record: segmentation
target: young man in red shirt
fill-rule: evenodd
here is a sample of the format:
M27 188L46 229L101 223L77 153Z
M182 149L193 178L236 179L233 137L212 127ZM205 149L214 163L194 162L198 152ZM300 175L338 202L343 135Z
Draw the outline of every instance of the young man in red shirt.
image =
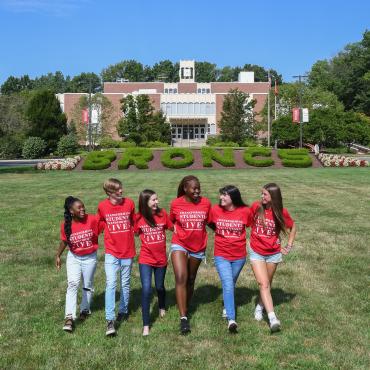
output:
M123 189L122 184L118 179L111 178L104 182L103 186L108 198L99 203L97 212L99 219L104 225L105 265L106 279L105 306L107 325L106 336L115 335L115 302L116 280L117 271L120 273L121 290L117 321L120 321L128 316L128 308L130 292L130 282L133 258L136 256L135 248L133 227L135 208L134 202L130 199L123 196Z

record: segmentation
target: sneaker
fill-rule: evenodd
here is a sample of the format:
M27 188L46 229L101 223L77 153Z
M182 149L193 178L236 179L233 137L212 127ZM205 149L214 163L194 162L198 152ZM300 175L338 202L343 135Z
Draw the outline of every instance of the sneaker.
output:
M161 309L160 308L159 313L160 318L164 318L164 317L166 314L166 310L165 309Z
M116 320L116 321L120 322L128 319L128 313L118 313Z
M281 330L281 324L279 320L276 317L270 320L270 329L272 333L277 332Z
M149 326L145 326L143 327L143 331L142 335L144 336L148 336L150 331L150 330Z
M181 318L180 321L180 330L181 334L185 335L191 332L189 321L187 318Z
M263 319L263 310L264 310L262 306L262 309L260 305L257 305L254 312L254 316L255 320L260 321Z
M73 322L72 318L68 317L65 320L64 327L63 325L63 330L67 332L72 332L73 330Z
M228 329L230 333L237 333L237 327L238 327L236 322L233 320L229 320L228 323Z
M225 318L226 320L227 316L226 310L224 307L222 313L222 318Z
M113 320L109 320L111 321L107 321L106 337L107 336L114 336L116 333L114 322Z
M81 321L85 321L91 314L91 312L87 310L84 310L80 312L79 319Z

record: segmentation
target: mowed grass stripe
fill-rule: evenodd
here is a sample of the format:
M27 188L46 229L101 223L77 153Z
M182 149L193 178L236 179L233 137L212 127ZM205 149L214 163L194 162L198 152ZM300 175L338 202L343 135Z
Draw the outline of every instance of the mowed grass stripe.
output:
M139 171L135 172L116 171L4 174L0 175L0 237L0 334L1 352L0 367L6 369L93 369L110 368L147 369L295 368L317 369L336 368L369 368L368 339L368 277L369 255L368 230L370 175L369 169L323 169L293 169L194 171L179 170L162 172ZM178 335L178 312L175 304L173 268L169 265L166 281L168 296L168 315L163 319L156 318L157 306L156 299L152 300L153 324L151 335L145 339L141 337L140 283L137 262L134 267L132 279L131 314L129 321L122 324L116 338L105 339L104 302L104 287L105 281L103 248L99 252L99 263L95 280L95 296L92 317L71 335L62 332L66 283L65 264L58 274L53 265L59 237L59 223L63 214L63 199L69 195L81 197L89 212L95 212L98 202L104 198L102 183L108 177L118 177L123 182L125 194L137 202L138 192L147 187L157 191L163 207L168 209L169 203L175 196L180 178L191 173L200 178L203 194L216 204L220 187L227 184L237 185L249 203L259 198L261 186L268 182L277 182L282 188L285 205L297 222L298 232L295 251L279 266L272 291L277 313L282 322L283 332L271 336L266 322L258 323L253 320L253 309L258 291L249 263L244 268L239 279L236 294L239 334L233 337L227 333L225 322L221 319L222 293L218 277L212 262L213 236L210 232L206 265L201 265L196 284L196 290L191 311L192 334L184 338Z

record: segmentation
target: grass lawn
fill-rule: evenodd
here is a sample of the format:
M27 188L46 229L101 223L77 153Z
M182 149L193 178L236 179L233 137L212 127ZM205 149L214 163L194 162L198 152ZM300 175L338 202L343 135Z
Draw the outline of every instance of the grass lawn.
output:
M173 271L170 264L165 282L168 294L168 313L164 319L158 319L156 298L152 302L154 321L150 337L141 337L140 281L137 261L133 268L130 318L120 326L117 337L105 338L104 299L104 249L99 250L99 262L95 280L95 296L92 316L71 335L62 331L66 285L65 252L62 271L57 273L54 267L54 257L59 238L59 223L62 219L64 198L69 195L78 196L84 201L88 212L94 213L100 200L104 198L102 183L106 178L116 176L122 180L126 195L137 201L139 191L146 187L156 190L165 209L175 195L179 180L191 171L130 172L98 171L0 174L1 193L0 198L0 369L223 369L227 368L244 369L332 369L369 369L369 258L370 172L368 168L277 169L192 171L201 181L203 195L216 202L219 187L231 183L238 186L249 203L259 198L260 186L273 180L281 186L286 206L296 221L298 229L295 249L278 268L272 291L277 314L282 323L282 332L271 335L266 322L256 322L252 316L258 291L249 263L242 270L236 291L238 335L230 335L221 316L222 293L218 276L212 262L213 234L209 238L207 264L202 264L198 274L191 312L192 333L184 338L178 334L178 312L175 304Z

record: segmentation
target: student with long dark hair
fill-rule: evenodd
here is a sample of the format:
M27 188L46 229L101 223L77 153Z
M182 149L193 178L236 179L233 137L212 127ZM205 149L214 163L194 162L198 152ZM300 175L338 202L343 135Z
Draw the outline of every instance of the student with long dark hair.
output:
M219 190L219 204L213 206L210 213L209 226L214 229L215 233L214 246L214 259L216 268L221 280L223 292L223 301L224 303L223 316L227 318L229 331L233 333L237 332L237 328L234 295L236 282L243 267L246 261L246 229L250 224L249 210L242 198L239 189L232 185L227 185Z
M180 318L180 333L185 334L190 333L190 326L187 314L188 309L194 290L194 285L198 269L201 262L204 257L207 244L207 237L206 226L208 221L211 204L208 199L200 195L201 190L200 183L197 177L193 176L186 176L181 181L178 187L177 198L171 202L170 214L170 218L174 225L174 231L172 239L171 252L171 260L174 268L176 297Z
M259 321L263 320L263 311L267 311L271 332L279 331L281 324L274 311L273 303L271 293L271 285L277 266L282 260L282 254L287 255L292 248L296 233L296 226L286 208L283 208L283 202L280 187L274 183L270 183L263 186L261 193L261 201L254 202L251 207L252 219L252 225L249 254L252 267L255 277L259 286L260 294L258 302L255 309L255 319ZM286 246L282 248L280 234L288 234L288 241Z
M155 285L158 298L159 316L164 318L166 305L166 292L164 283L167 266L166 243L166 229L173 230L173 225L164 209L159 208L159 202L157 194L153 191L149 189L144 189L139 196L139 212L136 216L134 230L140 236L141 246L139 257L139 268L142 287L142 308L143 330L143 336L149 335L150 325L150 304L152 289L152 274L154 274Z
M65 199L64 210L64 220L61 224L60 234L61 240L56 256L55 264L58 271L61 269L61 256L66 247L69 247L66 263L68 285L67 287L65 313L65 322L62 330L72 332L74 321L76 318L77 294L82 275L83 288L82 293L82 300L80 308L80 320L85 320L91 313L90 309L93 293L93 283L97 260L98 239L99 231L99 224L95 215L90 214L86 214L83 202L77 198L70 196Z

